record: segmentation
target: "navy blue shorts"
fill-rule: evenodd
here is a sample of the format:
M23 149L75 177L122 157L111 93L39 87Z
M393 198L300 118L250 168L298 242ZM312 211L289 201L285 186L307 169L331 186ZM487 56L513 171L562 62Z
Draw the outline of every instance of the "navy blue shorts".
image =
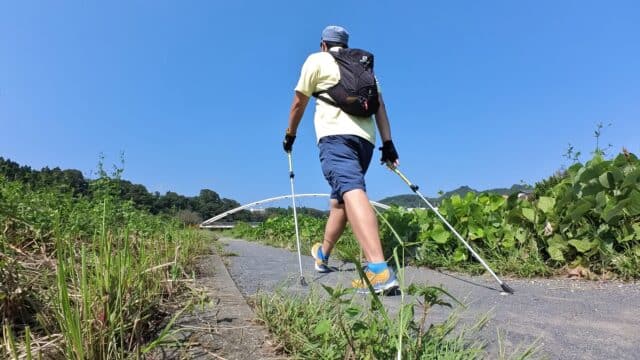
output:
M323 173L331 188L331 199L336 199L339 203L343 203L343 194L348 191L356 189L361 189L366 191L366 187L364 177L371 161L374 147L370 142L360 137L353 135L333 135L322 137L319 141L318 145L320 152L320 160Z

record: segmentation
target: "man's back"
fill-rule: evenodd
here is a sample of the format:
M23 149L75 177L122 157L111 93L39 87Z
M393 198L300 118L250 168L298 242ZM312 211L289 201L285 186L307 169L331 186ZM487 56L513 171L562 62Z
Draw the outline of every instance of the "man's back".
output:
M375 125L371 117L359 117L347 114L339 108L328 104L322 101L316 101L316 106L314 118L314 123L317 140L325 136L338 135L355 135L361 137L375 145ZM327 52L320 52L309 55L302 67L301 74L295 90L310 98L314 92L326 90L338 83L340 79L340 74L339 67L332 55ZM335 47L328 50L331 51L338 51L339 47Z

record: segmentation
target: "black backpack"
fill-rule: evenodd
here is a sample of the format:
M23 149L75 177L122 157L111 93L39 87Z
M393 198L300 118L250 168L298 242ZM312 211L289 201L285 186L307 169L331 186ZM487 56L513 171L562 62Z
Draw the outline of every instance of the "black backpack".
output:
M372 54L364 50L346 48L348 49L341 49L337 52L329 51L336 61L339 67L340 75L339 83L332 87L326 90L313 93L313 96L333 106L338 107L349 114L362 117L367 117L376 113L379 107L378 91L376 81L373 72L374 58ZM320 95L324 93L330 95L331 99Z

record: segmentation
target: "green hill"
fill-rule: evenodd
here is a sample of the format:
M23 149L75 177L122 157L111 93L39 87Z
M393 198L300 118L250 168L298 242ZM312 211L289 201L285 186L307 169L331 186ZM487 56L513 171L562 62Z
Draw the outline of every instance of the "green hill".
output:
M510 195L514 193L523 192L529 193L533 190L532 186L525 184L515 184L508 188L497 188L479 191L465 185L451 191L446 192L436 198L426 198L433 204L438 204L443 198L449 198L454 195L464 196L467 192L480 193L495 193L501 195ZM416 194L405 194L387 197L379 201L384 204L391 205L395 205L408 208L425 207L424 203Z

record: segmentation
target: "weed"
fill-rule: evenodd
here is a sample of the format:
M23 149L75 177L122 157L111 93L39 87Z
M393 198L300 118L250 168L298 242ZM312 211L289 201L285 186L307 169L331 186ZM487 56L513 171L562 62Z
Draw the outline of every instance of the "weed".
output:
M168 315L182 308L173 303L179 297L188 295L190 290L181 279L189 277L192 271L194 256L204 252L210 239L206 233L186 228L175 219L153 216L114 196L107 182L95 181L94 198L90 199L48 188L35 190L0 177L0 308L3 336L0 340L0 357L15 359L36 357L74 359L123 359L150 351L165 331L157 333L156 329Z
M430 295L422 298L423 304L408 304L395 316L390 316L382 306L378 305L375 296L370 297L369 302L362 304L362 297L354 297L352 289L333 288L325 287L328 300L314 290L308 295L301 297L280 292L270 295L260 294L256 301L256 310L259 317L277 340L282 351L295 358L348 359L482 359L483 352L481 344L467 340L471 334L468 329L462 329L454 334L457 321L453 316L443 323L426 325L426 315L416 322L413 315L416 307L421 306L425 315L430 306L447 303L440 297L445 293L430 287L424 291Z

